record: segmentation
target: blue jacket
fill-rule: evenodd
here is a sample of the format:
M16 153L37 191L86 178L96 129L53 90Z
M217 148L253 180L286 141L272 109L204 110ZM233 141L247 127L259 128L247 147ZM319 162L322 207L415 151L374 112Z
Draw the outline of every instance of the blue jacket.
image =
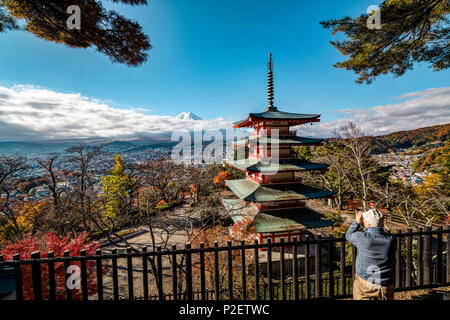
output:
M373 227L365 228L362 232L358 231L358 224L354 221L346 233L346 239L357 248L356 267L355 273L362 278L372 283L384 286L393 284L394 271L395 265L395 249L396 243L393 236L384 232L383 228Z

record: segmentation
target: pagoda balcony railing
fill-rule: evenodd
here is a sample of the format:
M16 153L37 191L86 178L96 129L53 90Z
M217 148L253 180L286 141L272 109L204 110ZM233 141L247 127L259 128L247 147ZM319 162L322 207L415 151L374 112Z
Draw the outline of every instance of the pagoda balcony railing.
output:
M319 236L306 236L301 240L273 242L269 239L264 243L229 242L220 246L217 241L211 248L202 243L192 247L189 242L181 249L173 245L169 251L157 246L155 251L145 247L133 251L129 248L120 251L102 252L99 248L94 255L88 257L83 249L78 256L70 256L67 250L62 257L54 257L52 253L33 252L30 258L22 259L21 253L16 253L12 260L4 261L0 255L0 297L21 300L117 300L121 299L164 300L235 300L239 299L282 300L310 299L327 297L334 298L343 298L351 296L353 276L355 271L356 247L348 247L345 238L323 238ZM393 233L396 242L395 265L395 290L399 291L438 287L450 285L450 229L447 225L447 229L427 227ZM70 270L75 270L79 281L80 287L67 286ZM224 283L217 281L219 277L229 279ZM351 259L346 259L348 253Z
M281 184L288 184L301 183L302 181L303 180L299 177L295 177L297 178L289 179L284 178L274 179L267 179L262 181L262 184L272 185Z
M260 130L257 132L251 132L249 135L250 138L255 138L260 137L264 135L266 136L270 136L272 135L271 130ZM296 131L286 130L278 130L278 134L279 136L286 135L294 135L294 137L297 133Z

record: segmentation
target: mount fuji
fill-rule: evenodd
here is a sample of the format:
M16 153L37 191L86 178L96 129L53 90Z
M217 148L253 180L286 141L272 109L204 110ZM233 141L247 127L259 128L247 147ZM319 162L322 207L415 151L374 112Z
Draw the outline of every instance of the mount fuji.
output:
M176 119L185 120L202 120L202 118L191 112L183 112L176 116Z

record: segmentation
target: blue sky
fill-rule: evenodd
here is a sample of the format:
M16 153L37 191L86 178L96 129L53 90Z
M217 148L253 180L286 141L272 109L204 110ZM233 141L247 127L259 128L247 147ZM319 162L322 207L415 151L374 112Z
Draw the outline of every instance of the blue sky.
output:
M449 85L450 71L434 72L425 65L416 65L414 69L398 79L389 75L378 78L370 85L359 85L354 82L356 76L351 72L335 69L332 64L344 58L328 43L334 37L320 26L319 21L348 15L355 16L365 12L367 7L380 1L320 1L311 2L296 0L150 0L148 6L109 5L140 22L151 39L153 47L145 64L136 68L111 63L108 58L91 49L74 49L44 41L23 32L11 32L0 34L0 87L11 88L18 85L37 86L58 93L76 93L88 99L95 99L113 108L138 110L139 114L150 115L174 116L183 111L190 111L206 119L240 120L250 112L262 111L266 105L267 55L272 51L275 68L275 104L284 111L322 114L322 121L335 121L343 115L335 111L349 108L364 109L399 103L394 97L434 88L444 88Z

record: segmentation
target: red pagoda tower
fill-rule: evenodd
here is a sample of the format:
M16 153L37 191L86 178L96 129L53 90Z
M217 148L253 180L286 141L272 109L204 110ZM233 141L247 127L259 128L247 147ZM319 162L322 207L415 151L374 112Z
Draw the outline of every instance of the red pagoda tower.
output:
M296 172L316 170L327 170L327 164L305 162L297 159L292 149L293 146L321 145L323 139L316 139L300 137L294 132L290 131L290 127L319 121L320 114L298 114L279 111L274 105L273 78L273 65L270 53L268 68L268 106L263 113L250 113L246 119L234 123L235 128L253 127L253 132L246 138L235 143L235 147L248 147L248 157L241 160L226 161L229 165L246 173L246 178L238 180L227 180L226 184L237 197L237 199L223 199L223 203L233 221L237 222L246 219L252 219L260 241L269 238L274 242L283 237L288 242L294 236L301 240L305 229L321 228L333 225L333 221L325 220L322 214L309 208L305 204L305 200L331 197L335 194L330 191L320 189L302 184L301 179L296 176ZM278 161L272 162L273 148L278 148Z

